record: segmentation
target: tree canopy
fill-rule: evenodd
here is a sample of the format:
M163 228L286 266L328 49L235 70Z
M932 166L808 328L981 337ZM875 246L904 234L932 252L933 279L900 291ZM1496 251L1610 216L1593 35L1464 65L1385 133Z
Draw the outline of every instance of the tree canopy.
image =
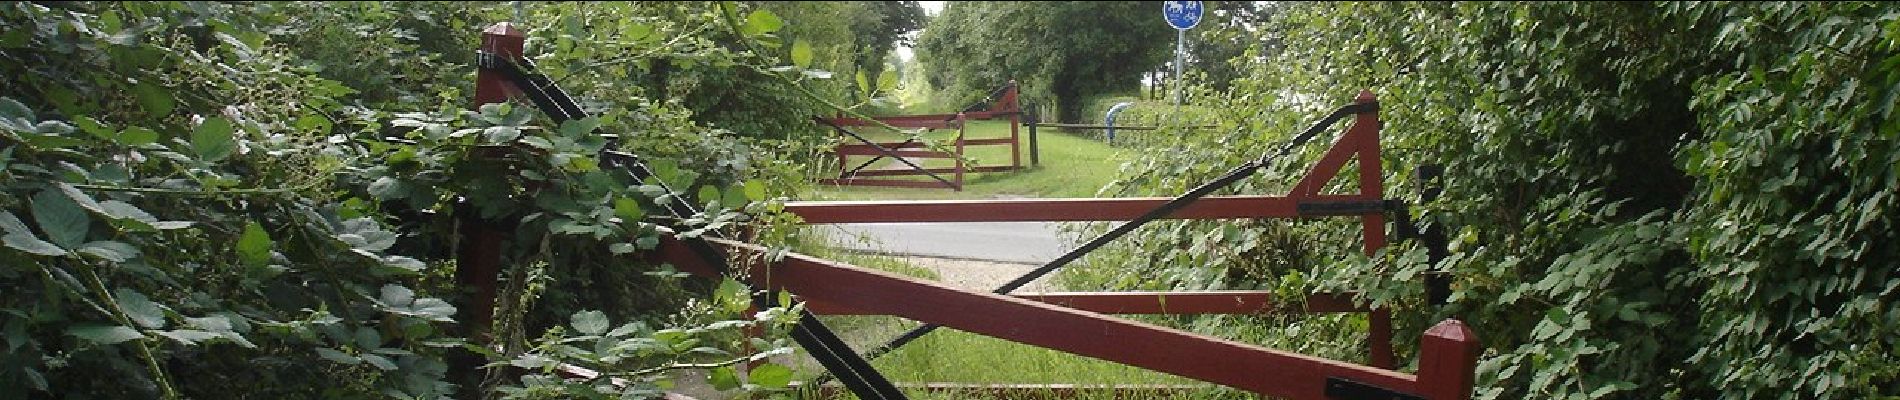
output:
M917 53L929 81L949 104L965 104L978 101L993 89L1014 79L1020 83L1026 97L1054 100L1064 121L1078 119L1085 99L1095 95L1139 90L1141 74L1166 61L1172 52L1172 30L1161 21L1159 2L1116 1L1100 2L1062 2L949 2L940 16L931 19L919 39Z

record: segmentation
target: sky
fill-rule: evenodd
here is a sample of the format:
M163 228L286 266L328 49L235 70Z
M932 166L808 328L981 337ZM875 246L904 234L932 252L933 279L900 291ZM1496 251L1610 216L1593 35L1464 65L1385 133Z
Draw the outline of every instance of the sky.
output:
M940 13L944 7L945 1L919 1L920 6L924 9L927 15L934 16ZM907 46L900 46L894 50L902 60L909 61L912 57L912 49Z

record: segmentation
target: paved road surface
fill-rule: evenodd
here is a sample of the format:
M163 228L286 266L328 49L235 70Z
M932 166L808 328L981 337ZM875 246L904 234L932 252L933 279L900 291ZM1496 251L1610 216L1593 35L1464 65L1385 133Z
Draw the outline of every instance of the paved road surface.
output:
M1013 263L1042 264L1052 260L1075 247L1061 238L1057 223L1033 222L962 222L958 223L907 223L843 224L823 226L819 229L835 238L834 242L841 247L854 250L930 257L955 258Z

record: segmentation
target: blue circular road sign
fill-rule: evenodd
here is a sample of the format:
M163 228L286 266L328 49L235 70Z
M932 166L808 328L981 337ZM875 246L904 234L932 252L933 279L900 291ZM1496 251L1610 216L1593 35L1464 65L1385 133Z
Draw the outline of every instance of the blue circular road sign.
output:
M1186 30L1195 27L1201 19L1203 14L1202 1L1164 1L1164 16L1169 25L1179 30Z

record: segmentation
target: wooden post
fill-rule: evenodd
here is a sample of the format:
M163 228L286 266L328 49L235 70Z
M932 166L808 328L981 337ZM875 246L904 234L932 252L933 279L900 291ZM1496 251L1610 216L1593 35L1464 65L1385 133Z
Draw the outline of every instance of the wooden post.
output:
M456 279L459 285L472 291L471 297L458 311L463 315L459 320L470 332L469 338L481 342L487 342L495 301L496 285L502 257L501 250L506 231L491 221L482 220L470 206L457 213L461 226L460 233L464 238L458 253ZM483 31L481 51L503 57L513 57L522 54L526 36L507 21L493 25ZM484 104L506 102L510 96L519 92L504 76L484 69L478 71L475 98L471 108L478 108Z
M964 184L964 176L966 167L964 159L965 153L965 145L964 141L967 128L968 119L964 113L957 113L958 131L955 141L956 151L956 157L954 165L954 191L961 191Z
M1004 110L996 110L1010 112L1010 139L1012 162L1012 167L1018 168L1022 167L1020 150L1020 138L1018 129L1020 124L1022 108L1020 104L1017 82L1014 80L1009 81L1009 87L1004 95L1005 101L1008 108Z
M1026 107L1027 117L1026 116L1029 144L1030 159L1032 166L1039 166L1038 129L1037 125L1040 123L1040 115L1034 103L1030 107Z
M1470 398L1475 380L1475 368L1480 349L1480 344L1471 330L1459 320L1445 320L1426 331L1421 339L1419 365L1417 377L1421 394L1428 400L1464 400Z
M1362 135L1351 142L1357 153L1360 193L1364 197L1374 199L1384 199L1378 131L1380 123L1376 111L1358 114L1350 134ZM1392 323L1389 309L1381 308L1368 313L1369 331L1368 346L1371 364L1377 367L1389 369L1395 368L1395 355L1392 346ZM1381 213L1363 216L1364 253L1371 257L1387 245L1385 218ZM1369 91L1362 91L1355 101L1361 104L1376 103L1376 97Z
M469 340L479 345L485 345L492 341L493 314L497 295L497 283L503 259L503 251L509 229L494 221L479 217L472 204L457 204L455 212L458 223L458 234L461 238L457 251L457 267L454 275L455 283L468 294L457 306L457 320ZM516 57L523 53L525 35L507 21L493 25L483 30L480 50L484 53L501 57ZM476 399L483 397L478 388L483 378L479 367L486 362L481 355L470 352L451 355L449 379L465 388L459 394L461 398ZM484 104L505 102L520 91L501 74L478 68L476 90L471 108L477 109Z

